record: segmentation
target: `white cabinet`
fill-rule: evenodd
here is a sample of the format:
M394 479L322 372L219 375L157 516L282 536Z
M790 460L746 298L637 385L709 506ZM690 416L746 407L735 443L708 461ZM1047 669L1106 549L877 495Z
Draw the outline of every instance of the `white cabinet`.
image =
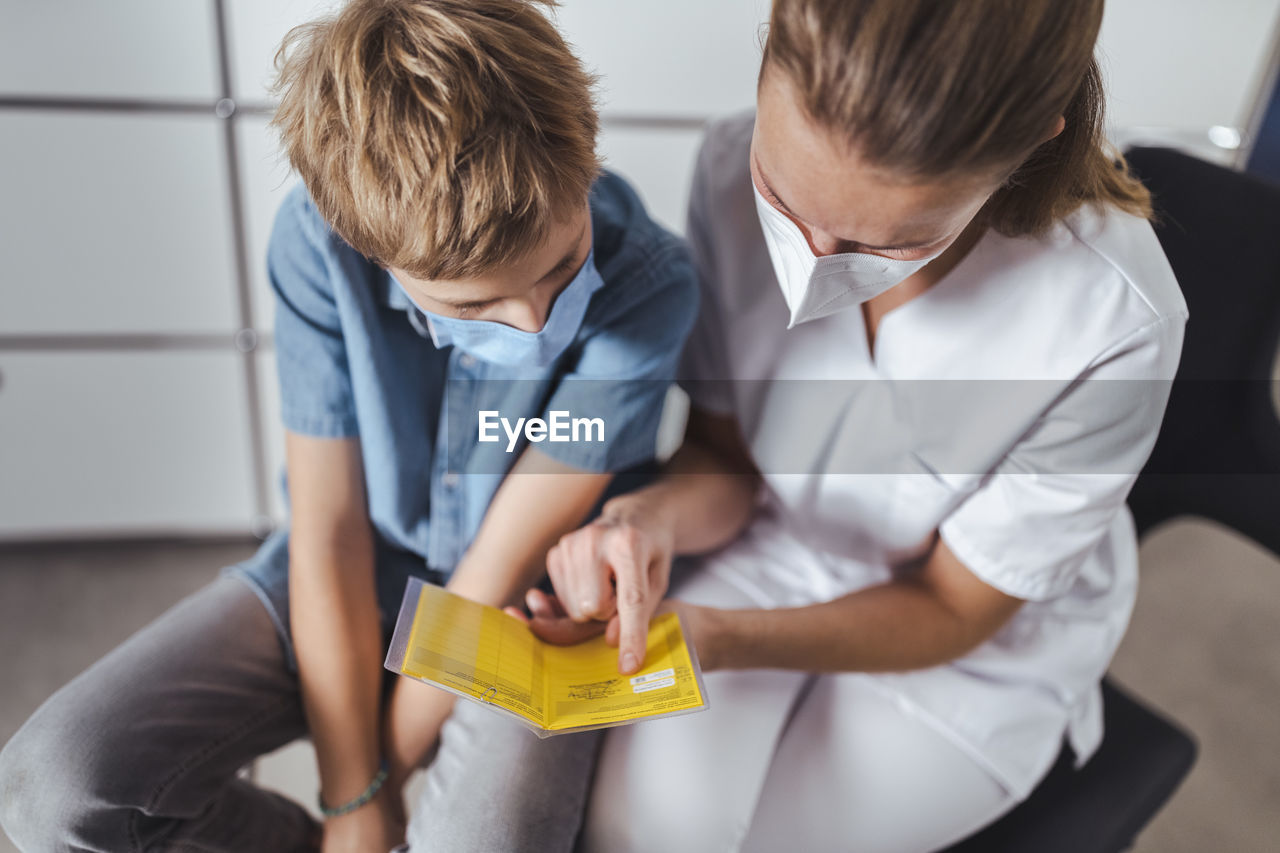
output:
M770 2L761 0L565 0L557 14L566 36L588 67L601 75L604 112L634 115L702 117L729 113L753 104L760 56L762 25L767 21Z
M212 3L205 0L5 0L0 17L0 95L208 99L217 93L215 24Z
M267 88L273 76L273 61L284 35L294 26L310 21L341 6L340 0L226 0L231 59L230 67L234 96L238 100L255 103L267 102L269 96Z
M260 418L264 437L267 498L269 517L277 525L285 521L285 507L281 486L281 478L285 465L284 432L281 421L277 364L273 348L263 348L256 356L262 404Z
M26 353L0 352L0 539L53 537L67 534L116 536L130 534L248 532L253 515L248 417L241 359L234 353L172 352L98 352Z
M0 270L0 335L107 333L221 333L230 337L236 329L233 247L225 165L218 120L212 117L0 110L0 232L3 242Z
M300 180L278 147L276 132L268 127L268 117L250 116L237 120L236 134L242 174L248 263L254 326L268 333L272 327L274 300L266 275L266 251L275 216L282 200Z

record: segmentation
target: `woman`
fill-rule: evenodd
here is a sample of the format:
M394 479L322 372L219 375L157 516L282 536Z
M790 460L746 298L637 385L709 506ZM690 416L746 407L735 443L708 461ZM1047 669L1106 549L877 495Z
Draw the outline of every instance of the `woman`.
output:
M635 672L648 619L667 594L672 556L706 554L670 591L706 668L711 707L704 713L611 730L605 738L584 829L586 848L603 851L929 850L946 846L1002 815L1033 789L1066 744L1083 763L1102 738L1099 681L1128 622L1137 579L1135 534L1124 500L1154 442L1181 347L1186 307L1150 227L1148 194L1103 147L1103 92L1093 55L1103 0L776 0L765 46L756 113L712 126L697 165L688 229L707 289L686 362L694 406L685 445L657 484L610 502L599 520L562 540L548 558L557 596L529 593L535 631L564 642L603 628L620 643L620 669Z

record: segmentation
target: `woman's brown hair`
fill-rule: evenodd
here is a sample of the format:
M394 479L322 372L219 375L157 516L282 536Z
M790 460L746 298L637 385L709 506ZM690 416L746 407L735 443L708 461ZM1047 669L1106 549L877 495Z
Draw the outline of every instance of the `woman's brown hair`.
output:
M1093 53L1102 17L1103 0L774 0L761 74L782 71L808 114L820 125L844 137L869 162L907 180L944 178L988 172L1004 181L980 215L987 226L1009 236L1038 235L1083 204L1112 205L1138 216L1151 217L1150 195L1104 138L1104 85ZM1066 120L1063 132L1045 142L1060 115Z

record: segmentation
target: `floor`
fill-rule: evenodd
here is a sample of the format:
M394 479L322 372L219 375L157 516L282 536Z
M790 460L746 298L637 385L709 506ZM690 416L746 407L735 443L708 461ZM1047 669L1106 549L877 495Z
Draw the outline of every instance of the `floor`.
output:
M1112 670L1119 680L1193 730L1201 742L1201 758L1187 782L1138 842L1139 853L1202 853L1206 851L1272 851L1280 834L1280 599L1280 562L1241 540L1207 524L1182 521L1154 533L1143 546L1144 584L1131 629ZM207 582L222 567L252 552L248 543L128 543L105 545L0 547L0 738L0 744L55 689L180 597ZM310 804L316 781L308 746L295 744L258 763L257 780ZM14 848L0 836L0 853L13 853Z

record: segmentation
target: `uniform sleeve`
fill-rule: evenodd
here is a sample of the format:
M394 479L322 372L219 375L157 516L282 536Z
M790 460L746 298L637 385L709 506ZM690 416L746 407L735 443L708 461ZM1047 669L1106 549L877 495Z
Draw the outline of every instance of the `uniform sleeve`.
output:
M1093 366L1062 395L979 486L940 526L940 536L961 562L980 579L1007 594L1025 600L1047 600L1071 589L1084 563L1108 533L1154 445L1180 356L1185 316L1163 318L1135 332L1094 361Z
M628 281L619 283L616 292L643 291L644 297L635 299L587 339L573 371L561 379L542 416L549 421L557 411L601 419L602 441L593 427L588 427L593 440L537 444L539 450L571 467L594 472L617 472L653 459L664 402L673 380L678 358L698 310L696 274L684 244L673 240L662 250L646 259L645 265Z
M712 414L727 415L733 413L732 374L729 369L723 329L723 315L715 290L718 279L711 225L710 172L714 159L711 152L714 141L709 135L699 152L692 182L686 228L699 285L700 311L683 351L678 373L682 387L689 395L692 404Z
M319 437L344 437L357 435L357 422L343 334L325 255L314 228L305 191L301 186L287 197L276 217L267 252L268 277L276 298L274 337L279 380L283 427L292 432Z

